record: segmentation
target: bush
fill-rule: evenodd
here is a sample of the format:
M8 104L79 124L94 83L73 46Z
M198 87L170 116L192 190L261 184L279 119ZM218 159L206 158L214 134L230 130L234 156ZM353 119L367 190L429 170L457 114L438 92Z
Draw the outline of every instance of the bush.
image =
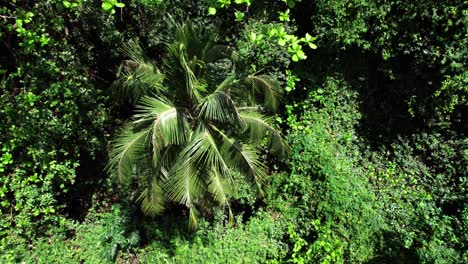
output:
M346 83L336 78L328 78L323 89L311 91L307 100L289 107L288 124L291 128L288 142L293 148L290 162L291 174L273 181L272 189L281 190L279 198L272 192L275 208L288 216L295 229L290 231L294 244L292 259L298 261L325 263L345 261L350 262L364 262L374 258L374 244L385 224L381 216L379 204L366 178L361 173L360 168L353 163L355 161L352 144L356 138L352 128L359 116L355 109L355 97L349 90ZM294 114L298 109L301 114Z
M63 229L55 228L50 229L50 236L41 238L35 241L31 245L23 244L18 244L9 251L4 251L0 259L1 263L17 263L22 262L31 263L50 263L59 260L63 263L115 263L116 259L132 258L140 241L140 236L130 220L130 212L122 210L120 205L116 205L109 212L99 213L90 213L85 221L80 224L76 223L69 226L66 233ZM66 237L71 231L75 235L71 238Z
M179 235L167 238L166 234L161 236L154 242L144 249L143 259L145 263L263 263L284 257L285 249L285 244L281 241L284 230L279 226L279 222L270 214L265 212L261 212L250 219L247 223L242 223L242 218L238 217L234 226L226 225L226 221L215 222L212 226L206 222L200 223L199 229L193 236L187 237ZM160 241L166 241L163 245Z

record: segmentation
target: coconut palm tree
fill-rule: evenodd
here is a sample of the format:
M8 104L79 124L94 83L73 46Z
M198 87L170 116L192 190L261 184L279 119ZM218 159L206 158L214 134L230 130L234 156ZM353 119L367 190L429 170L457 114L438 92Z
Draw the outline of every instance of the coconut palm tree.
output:
M266 179L266 168L262 158L260 145L266 143L270 150L282 156L288 150L280 134L271 123L271 118L261 113L266 109L254 103L257 98L263 99L267 109L274 111L278 105L278 84L269 76L238 73L234 63L228 59L227 48L216 45L216 30L210 27L198 28L187 22L176 26L175 39L167 44L167 52L162 66L158 67L144 55L142 49L134 42L130 42L124 49L130 59L123 62L119 71L121 76L119 83L120 91L127 94L137 103L135 115L114 139L108 167L113 172L124 182L136 182L139 188L138 200L144 213L151 215L157 215L164 211L167 204L173 203L184 204L189 210L189 225L196 226L199 205L216 203L229 209L228 193L232 183L232 172L237 171L253 182L261 193ZM213 72L219 64L227 65L228 73L225 79L217 84Z

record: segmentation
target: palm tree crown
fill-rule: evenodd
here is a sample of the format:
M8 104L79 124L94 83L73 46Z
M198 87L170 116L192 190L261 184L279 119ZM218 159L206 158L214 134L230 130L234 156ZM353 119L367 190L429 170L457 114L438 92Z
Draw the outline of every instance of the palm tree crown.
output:
M195 227L198 213L197 209L200 204L212 201L229 208L228 195L232 180L232 172L236 170L249 179L261 190L266 178L266 169L260 153L260 143L266 139L271 150L282 155L288 150L279 133L271 123L271 119L260 112L262 108L255 104L255 99L262 96L267 109L274 111L278 105L278 96L277 83L268 76L243 74L236 72L235 64L228 60L227 48L216 45L216 31L212 28L198 28L188 23L176 25L175 39L167 45L167 51L163 65L158 69L150 59L145 57L140 47L132 41L124 49L130 59L122 63L119 73L122 77L119 81L120 90L128 95L137 103L136 112L131 122L126 125L114 140L108 168L117 174L122 181L129 182L135 179L139 187L138 199L145 214L156 215L162 212L168 203L173 202L185 205L189 210L189 223ZM217 62L227 63L230 72L224 80L217 83L213 70Z

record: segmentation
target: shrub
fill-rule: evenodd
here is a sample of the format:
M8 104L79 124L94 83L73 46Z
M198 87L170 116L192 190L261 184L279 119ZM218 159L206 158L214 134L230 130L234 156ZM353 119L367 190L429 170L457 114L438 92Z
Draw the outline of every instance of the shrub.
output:
M224 221L210 225L206 222L201 222L199 228L195 234L190 238L179 236L172 237L165 245L156 241L143 250L146 252L142 255L144 263L263 263L277 259L282 259L286 251L284 242L281 241L284 230L281 227L271 214L264 212L260 212L245 224L238 217L234 226L226 226ZM173 248L168 251L167 248Z
M67 232L57 228L52 228L50 231L51 236L39 238L30 245L25 244L18 244L9 251L5 251L0 258L0 262L13 263L18 263L22 261L28 263L48 263L60 261L62 263L115 263L117 258L123 259L127 258L131 258L140 242L140 236L130 220L130 212L121 209L121 205L114 205L110 212L98 213L90 213L84 223L76 223L69 226ZM67 235L71 230L75 236L68 238Z

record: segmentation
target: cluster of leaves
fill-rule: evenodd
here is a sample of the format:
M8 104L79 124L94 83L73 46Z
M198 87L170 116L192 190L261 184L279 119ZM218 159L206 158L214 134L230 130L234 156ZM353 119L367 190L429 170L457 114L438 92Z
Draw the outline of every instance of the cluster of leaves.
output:
M0 22L2 46L7 52L2 54L2 80L0 86L0 143L2 147L0 174L0 196L2 201L0 205L0 247L5 247L14 242L13 236L31 237L46 230L50 225L63 225L64 219L61 213L64 209L66 199L76 179L76 171L82 154L93 156L103 148L104 125L107 119L102 93L91 85L88 75L72 47L62 44L68 41L62 29L75 20L82 1L76 1L69 5L67 1L37 2L33 1L19 5L13 1L1 8L6 17Z
M286 31L285 24L287 26L291 20L289 16L290 12L289 8L284 11L278 11L278 16L275 22L266 23L269 27L267 32L257 31L253 28L248 29L243 31L248 32L248 38L251 45L271 45L272 42L286 48L287 51L293 61L297 62L301 60L305 60L307 57L302 47L306 45L314 50L318 47L314 44L316 37L312 37L308 32L304 37L300 38L293 33ZM214 1L207 1L210 5L208 12L211 15L215 15L218 8L228 9L233 4L238 8L234 8L235 12L234 13L236 21L241 22L247 19L248 15L254 15L249 13L249 9L252 3L250 0L234 0L234 4L231 0L218 0ZM291 8L295 6L295 0L290 1L282 0L287 6ZM267 6L275 7L275 3L270 3ZM244 10L243 12L238 10Z
M466 33L468 12L464 1L429 1L409 3L402 1L351 0L322 2L309 5L310 10L315 10L316 14L311 16L316 34L335 49L350 49L355 46L367 54L374 63L373 67L384 76L386 83L393 83L393 87L403 86L398 93L400 98L405 96L405 111L409 112L408 118L423 120L425 124L435 127L455 129L467 129L462 120L466 118L466 111L468 104L466 97L466 73L468 48ZM396 98L389 101L395 102Z
M67 224L67 232L73 231L74 235L73 239L67 239L67 234L66 230L55 227L51 229L48 237L40 238L33 242L31 246L32 250L26 250L26 248L18 247L0 256L1 263L16 263L23 262L27 263L39 261L42 262L54 262L58 260L68 263L115 263L116 259L130 259L137 248L140 241L140 237L139 233L132 224L129 210L123 210L120 205L114 205L109 212L90 212L84 222L80 223Z
M115 12L115 8L121 8L125 7L125 4L120 2L116 0L103 0L102 3L102 9L105 11L111 13L109 14L114 14Z
M285 224L295 228L288 231L294 248L290 248L291 261L295 263L342 263L351 262L400 263L410 261L421 263L462 263L467 257L464 243L465 235L463 231L466 226L466 204L464 207L466 181L463 177L466 160L462 153L453 151L467 148L462 146L446 145L446 149L440 149L440 135L421 135L411 139L402 139L392 145L391 151L384 149L371 151L367 142L355 132L361 116L358 111L356 92L341 77L325 78L322 88L311 89L307 100L287 107L289 115L286 122L291 128L289 140L292 147L291 174L278 175L272 182L272 190L268 199L271 207L282 214ZM452 210L461 209L448 214L440 208L442 203L451 204ZM428 166L420 160L419 155L425 155L430 161ZM444 175L457 180L451 184L444 182Z
M132 263L136 261L140 263L218 263L222 262L233 263L256 263L268 261L272 263L285 257L287 245L282 241L284 231L279 222L270 214L266 212L258 212L248 223L244 223L241 216L235 218L234 225L227 225L227 220L222 211L218 211L215 222L211 224L201 219L198 230L192 234L188 234L184 220L175 215L157 221L146 219L135 221L132 216L136 214L126 206L116 204L109 211L103 212L90 211L84 222L71 224L67 230L72 230L74 234L72 238L68 238L64 229L53 228L48 237L38 239L32 243L30 249L19 247L0 256L0 261L4 263L33 262L53 262L58 260L68 263Z
M173 234L169 237L167 232L170 228L157 230L154 234L154 242L146 247L141 256L144 263L198 263L202 262L209 263L260 263L264 262L277 263L282 263L277 261L285 257L287 245L282 240L284 233L284 229L281 225L281 222L276 220L273 215L266 212L259 212L246 223L243 222L241 216L236 218L234 226L230 225L226 225L227 219L222 217L217 221L211 225L204 221L201 222L199 228L196 233L189 237L178 234ZM167 247L167 245L172 245L172 247Z
M322 101L318 89L311 91L307 100L288 106L287 123L291 128L288 140L293 147L290 164L291 174L286 177L278 177L271 188L276 189L283 185L281 193L272 193L273 205L291 217L296 229L292 232L297 249L293 249L293 259L302 259L306 262L333 263L342 261L359 262L369 261L375 255L374 242L379 239L380 231L385 225L381 216L379 204L365 177L362 177L354 159L347 152L353 145L356 136L352 128L359 118L359 114L356 110L356 95L346 91L350 88L341 80L329 77L324 84L327 95ZM302 237L310 237L302 243Z
M466 255L459 253L466 251L462 242L464 238L461 226L466 226L466 123L467 95L466 84L466 28L466 3L455 1L409 3L401 1L331 1L327 3L311 3L305 7L318 13L312 16L314 27L322 46L329 46L333 61L343 61L333 67L343 73L360 95L362 117L358 129L371 146L381 150L370 155L367 148L360 150L363 157L371 156L372 163L362 161L371 170L366 173L373 184L379 198L391 207L384 207L385 217L390 220L393 231L385 235L390 246L387 253L397 262L403 253L407 258L423 262L462 262ZM375 171L379 171L378 181L374 177ZM313 68L323 72L331 69ZM353 57L352 64L345 62ZM332 18L338 22L330 24Z
M379 152L371 154L370 162L363 161L366 167L366 173L373 186L378 198L382 202L383 214L389 227L384 232L385 247L380 250L380 256L376 261L383 258L390 262L399 262L409 260L421 263L458 263L467 257L463 249L463 234L458 226L466 226L463 222L455 217L447 215L437 206L437 199L429 192L425 190L420 177L424 174L419 170L424 169L424 165L417 161L409 154L404 155L406 159L412 159L413 166L403 166L390 159L383 158L385 154Z

